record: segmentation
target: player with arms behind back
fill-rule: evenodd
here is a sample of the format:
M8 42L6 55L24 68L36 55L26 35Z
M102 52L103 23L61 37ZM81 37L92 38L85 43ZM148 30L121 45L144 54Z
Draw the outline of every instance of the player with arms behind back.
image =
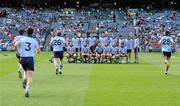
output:
M57 75L59 74L57 73L62 74L63 62L64 52L63 48L65 44L65 40L62 36L61 38L61 32L59 32L55 35L56 36L52 38L50 42L50 45L52 45L54 54L54 63L56 75ZM58 59L58 57L60 59L60 63ZM59 67L60 64L60 69Z
M24 78L23 82L23 86L25 89L25 97L29 97L30 87L31 89L32 83L32 78L34 70L34 60L35 52L40 53L40 51L39 46L37 42L33 37L32 39L33 30L32 28L28 28L27 33L27 37L24 37L19 40L15 43L16 48L18 48L20 52L19 53L21 58L20 62L25 72L27 77L25 78Z
M172 37L170 37L170 33L171 32L167 31L165 32L165 36L162 37L159 43L161 44L163 56L164 58L164 62L166 65L165 75L167 75L169 70L170 65L170 61L172 50L172 44L175 49L175 44Z

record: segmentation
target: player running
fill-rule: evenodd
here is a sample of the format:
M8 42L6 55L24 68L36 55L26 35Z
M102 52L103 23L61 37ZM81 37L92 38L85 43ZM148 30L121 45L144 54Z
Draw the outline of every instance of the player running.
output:
M23 86L25 89L25 97L29 97L30 90L32 86L32 78L34 70L34 60L35 52L40 53L40 51L39 46L36 40L32 37L33 33L33 29L32 28L28 28L27 33L27 37L24 37L19 40L15 43L15 47L19 49L20 52L19 53L21 58L20 62L26 74L26 78L23 81Z
M159 43L160 43L162 47L162 51L164 59L164 62L166 65L165 75L167 75L169 70L170 65L170 61L172 49L172 44L175 49L175 42L174 42L172 37L170 37L170 33L171 32L167 31L165 32L165 36L162 37Z
M18 75L21 80L22 76L23 73L23 80L25 78L25 74L23 70L22 65L20 63L20 58L19 51L20 53L19 47L16 51L16 56L18 60ZM23 34L24 34L24 30L22 29L20 29L19 32L19 36L16 36L13 42L14 45L16 42L19 42L17 41L24 37Z
M53 46L54 58L54 63L56 75L57 75L59 74L57 73L62 74L63 62L64 52L63 48L66 43L65 44L65 40L62 36L61 38L61 32L59 32L55 35L56 36L52 38L50 42L50 47L52 45ZM59 60L58 59L60 59L60 63ZM60 69L59 67L60 64Z

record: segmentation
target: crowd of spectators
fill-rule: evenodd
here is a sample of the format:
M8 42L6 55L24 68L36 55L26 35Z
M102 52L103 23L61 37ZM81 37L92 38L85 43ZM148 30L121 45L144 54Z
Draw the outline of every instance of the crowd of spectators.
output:
M26 8L16 9L10 8L6 8L6 17L0 19L0 49L2 50L12 46L12 41L14 37L18 35L18 29L23 28L25 29L31 26L35 29L34 37L36 37L42 47L44 45L46 40L46 36L50 36L49 29L57 30L61 31L63 35L64 35L70 39L75 35L81 36L83 32L84 33L88 33L89 36L91 33L95 36L99 36L103 32L107 31L110 37L113 34L120 35L124 37L132 36L135 34L139 35L141 43L141 47L144 51L148 48L159 48L158 42L160 38L163 34L165 30L169 30L174 39L174 40L178 40L180 36L180 13L177 11L168 10L154 11L148 12L141 10L134 16L129 17L125 10L117 9L112 10L110 9L97 9L89 8L77 10L75 9L70 9L69 11L64 9L46 9L38 8L40 9Z

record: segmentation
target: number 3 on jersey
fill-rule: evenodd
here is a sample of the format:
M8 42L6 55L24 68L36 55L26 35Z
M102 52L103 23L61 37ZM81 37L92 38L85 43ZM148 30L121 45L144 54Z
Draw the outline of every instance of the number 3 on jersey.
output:
M31 43L27 42L26 41L26 46L25 50L28 51L32 50L31 49L30 45L31 47Z

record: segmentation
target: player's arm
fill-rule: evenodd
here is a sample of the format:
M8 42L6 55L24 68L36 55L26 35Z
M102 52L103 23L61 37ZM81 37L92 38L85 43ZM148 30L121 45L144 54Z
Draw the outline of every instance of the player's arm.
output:
M14 47L16 51L19 46L19 42L15 41L17 42L14 42Z
M173 39L171 39L172 45L175 52L176 50L176 41Z
M37 41L35 40L36 49L36 53L39 54L41 53L41 50Z

